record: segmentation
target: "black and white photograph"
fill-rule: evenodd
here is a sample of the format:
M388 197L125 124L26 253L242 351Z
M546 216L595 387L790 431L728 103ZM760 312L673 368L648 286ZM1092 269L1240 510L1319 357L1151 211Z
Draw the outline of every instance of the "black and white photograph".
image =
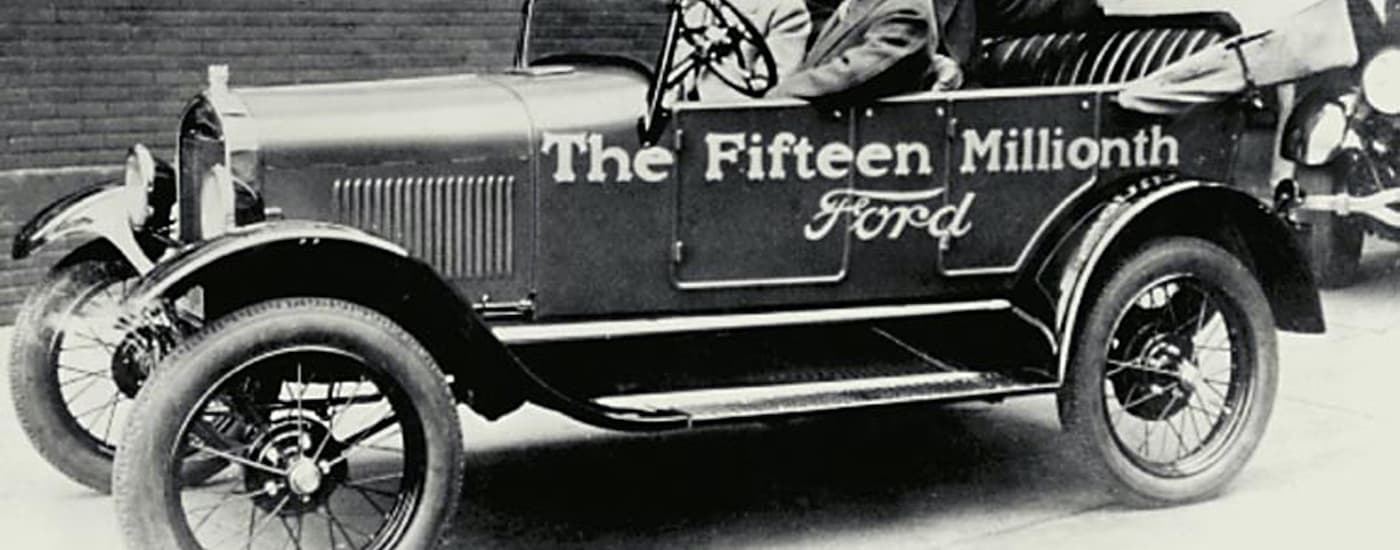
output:
M1390 549L1400 478L1400 316L1400 0L4 0L0 5L0 246L0 534L0 547L46 550L652 549Z

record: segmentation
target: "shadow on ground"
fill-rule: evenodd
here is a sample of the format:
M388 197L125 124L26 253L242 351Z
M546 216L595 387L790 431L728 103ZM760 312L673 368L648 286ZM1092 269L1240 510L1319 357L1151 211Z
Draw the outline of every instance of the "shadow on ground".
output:
M770 542L810 538L825 531L880 530L899 523L937 521L943 509L967 511L997 504L1045 499L1072 507L1074 500L1098 502L1094 490L1085 494L1086 475L1070 458L1052 415L1032 415L970 404L946 410L928 406L869 411L765 425L650 436L610 436L544 442L470 454L464 492L450 546L535 547L545 544L681 546L742 543L752 534ZM1034 405L1049 407L1049 400L1038 399ZM1081 493L1081 498L1065 498L1066 493Z

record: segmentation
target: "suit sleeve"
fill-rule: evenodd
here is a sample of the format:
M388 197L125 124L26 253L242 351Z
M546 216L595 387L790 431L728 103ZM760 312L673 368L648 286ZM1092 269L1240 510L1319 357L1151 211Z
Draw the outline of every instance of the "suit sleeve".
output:
M788 96L810 99L846 91L867 81L880 74L908 56L925 51L931 41L936 39L929 14L913 9L897 9L877 15L878 19L866 28L857 43L828 61L791 75L769 93L770 97Z
M803 0L784 0L776 6L765 29L766 41L775 59L776 71L780 81L795 72L800 65L804 56L807 42L812 26L810 15Z

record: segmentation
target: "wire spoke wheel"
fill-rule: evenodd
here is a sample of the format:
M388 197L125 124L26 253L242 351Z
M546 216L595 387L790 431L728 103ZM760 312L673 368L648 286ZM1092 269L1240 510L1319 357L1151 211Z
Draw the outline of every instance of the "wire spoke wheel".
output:
M133 277L109 281L89 289L75 300L71 309L55 317L49 361L57 371L57 385L62 403L71 414L75 425L93 448L110 457L115 451L114 426L119 431L131 398L119 385L113 371L113 361L126 336L117 323L121 298Z
M234 370L210 391L185 422L175 453L182 456L224 459L234 466L208 483L180 488L180 505L191 536L204 548L378 548L392 542L417 503L423 478L422 464L404 458L423 454L424 432L406 394L367 366L363 359L325 350L293 348ZM246 428L243 437L230 441L201 419L226 415L233 411ZM249 404L250 396L266 396Z
M1238 258L1211 242L1179 237L1149 242L1114 269L1091 304L1076 339L1072 365L1059 396L1061 419L1086 461L1118 495L1135 504L1150 506L1199 500L1218 493L1243 467L1262 438L1272 407L1277 381L1275 330L1269 303L1249 270Z
M123 319L120 305L129 286L136 282L136 273L121 259L70 259L96 255L83 248L46 276L25 301L15 325L10 362L10 385L17 417L31 443L50 464L71 479L98 491L109 492L116 441L128 420L131 403L156 361L201 322L196 312L183 311L177 318L157 313L139 322ZM189 464L188 478L197 479L218 471L219 463Z
M1191 276L1181 275L1167 277L1142 290L1127 306L1113 331L1103 391L1104 412L1110 423L1113 436L1121 450L1143 468L1162 476L1188 476L1206 469L1236 437L1251 391L1249 363L1237 313L1220 305L1222 299Z
M137 399L132 425L117 456L115 492L128 547L196 549L297 548L373 549L430 546L446 523L460 488L462 448L455 407L443 377L429 355L407 334L377 313L334 299L280 299L237 311L208 327L170 357L181 367L159 369ZM192 460L219 460L229 465L218 475L198 484L181 482L177 464Z

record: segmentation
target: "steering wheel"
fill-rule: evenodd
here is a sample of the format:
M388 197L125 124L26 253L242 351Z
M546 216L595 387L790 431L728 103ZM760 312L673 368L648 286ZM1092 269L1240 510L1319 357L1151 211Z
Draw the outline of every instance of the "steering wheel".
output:
M735 90L750 97L760 97L777 83L776 61L761 32L728 0L686 0L680 8L681 14L676 33L691 49L685 57L675 60L665 78L667 88L679 84L691 71L711 73ZM701 13L702 17L687 17ZM753 52L753 58L749 59L748 52Z
M759 30L727 0L671 0L666 36L656 64L658 76L652 82L647 94L647 109L638 122L638 130L642 143L649 145L656 143L670 116L669 109L665 108L667 95L691 74L706 70L737 91L751 97L760 97L777 83L776 62ZM697 26L685 16L692 11L705 15ZM677 47L682 39L690 52L680 53ZM746 59L746 48L756 54L756 59ZM703 5L703 11L696 8L696 4Z

